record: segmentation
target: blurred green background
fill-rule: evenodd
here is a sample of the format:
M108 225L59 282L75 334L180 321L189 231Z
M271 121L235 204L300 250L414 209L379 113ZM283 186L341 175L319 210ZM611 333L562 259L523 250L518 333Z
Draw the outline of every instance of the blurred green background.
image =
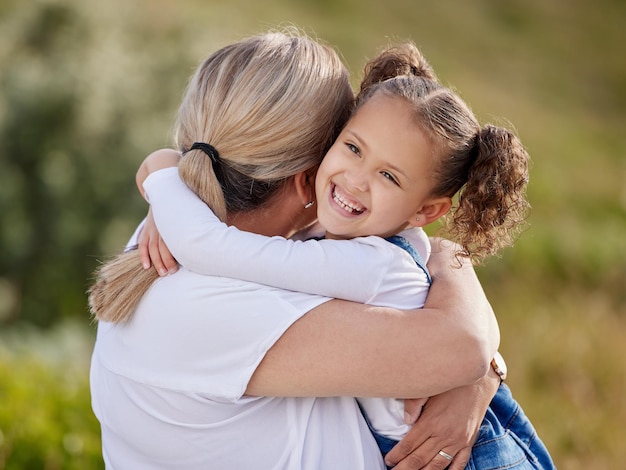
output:
M529 195L533 208L530 227L513 247L478 271L497 312L502 330L502 351L510 367L510 384L562 469L617 468L626 460L626 364L626 55L626 3L621 0L574 1L556 0L497 1L335 0L211 1L189 0L0 0L0 469L102 469L98 426L89 405L88 370L95 329L87 313L85 291L98 260L119 250L147 209L134 187L134 173L142 158L155 148L170 145L170 129L186 81L199 61L218 47L269 28L292 23L340 50L357 84L365 61L391 40L412 39L420 46L444 83L454 87L470 103L483 122L512 123L534 160Z

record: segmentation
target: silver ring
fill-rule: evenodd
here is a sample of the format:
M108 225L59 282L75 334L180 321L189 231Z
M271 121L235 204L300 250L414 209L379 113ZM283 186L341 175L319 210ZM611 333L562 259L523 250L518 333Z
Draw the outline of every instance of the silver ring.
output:
M454 457L451 455L447 453L442 450L441 450L437 453L449 461L452 461Z

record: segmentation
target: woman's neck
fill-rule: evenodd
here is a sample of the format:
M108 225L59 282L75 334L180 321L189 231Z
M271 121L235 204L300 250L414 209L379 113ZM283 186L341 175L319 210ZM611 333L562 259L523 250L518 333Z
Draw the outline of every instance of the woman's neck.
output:
M227 214L227 224L232 225L241 230L268 236L280 236L289 238L299 231L311 225L316 219L316 211L314 207L305 208L301 198L292 179L287 183L268 201L261 207L250 211Z
M286 236L289 229L279 218L271 216L273 211L263 208L250 211L233 214L227 217L227 224L232 225L241 230L268 236Z
M265 207L245 212L241 212L233 214L229 214L227 218L227 224L232 225L240 230L255 233L266 236L280 236L289 238L299 231L311 225L315 220L315 210L310 209L306 210L300 205L289 204L283 202L283 204L270 204Z

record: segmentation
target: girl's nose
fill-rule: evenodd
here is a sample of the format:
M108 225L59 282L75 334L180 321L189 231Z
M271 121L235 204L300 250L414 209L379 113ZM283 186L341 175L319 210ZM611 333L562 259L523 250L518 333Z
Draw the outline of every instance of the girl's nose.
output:
M368 184L368 179L365 171L361 169L354 169L346 172L346 180L350 189L356 190L362 192L366 191Z

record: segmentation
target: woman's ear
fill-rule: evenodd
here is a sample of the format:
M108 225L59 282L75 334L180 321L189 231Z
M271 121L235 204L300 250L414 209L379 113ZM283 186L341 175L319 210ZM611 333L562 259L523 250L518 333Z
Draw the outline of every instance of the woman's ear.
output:
M452 200L448 197L441 197L429 200L409 221L409 224L415 227L423 227L435 221L447 213L450 209L452 205Z
M294 175L294 182L297 193L303 205L304 206L315 200L315 180L316 170L308 170L302 171Z

